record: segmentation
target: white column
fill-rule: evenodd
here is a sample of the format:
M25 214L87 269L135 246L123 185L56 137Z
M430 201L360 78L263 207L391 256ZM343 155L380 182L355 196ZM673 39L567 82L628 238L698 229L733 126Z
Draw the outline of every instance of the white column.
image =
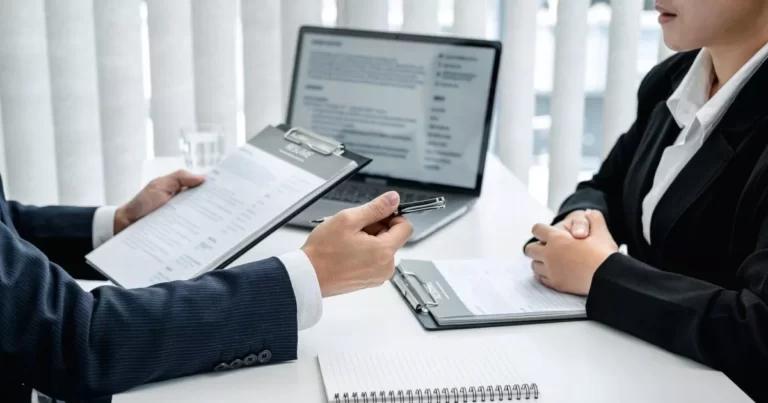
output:
M8 184L7 195L26 203L35 204L50 204L58 202L57 191L56 160L52 116L44 0L2 0L0 4L0 92L3 104L3 120L8 173L6 180Z
M147 157L147 134L146 130L147 104L143 90L143 76L142 72L140 0L120 0L118 1L94 1L94 9L101 120L102 146L106 200L107 204L115 205L127 202L140 189L142 163Z
M196 112L197 122L203 124L214 124L223 129L225 137L225 149L229 151L234 150L237 144L237 97L235 75L235 34L237 18L237 0L193 0L192 7ZM252 49L248 52L262 53L257 49Z
M195 102L192 35L191 28L191 0L147 0L150 59L150 71L152 88L151 113L154 129L154 148L156 156L172 156L180 154L179 137L181 129L195 126Z
M584 124L585 82L585 64L587 25L587 12L591 0L567 0L559 2L557 12L554 79L551 107L552 124L549 139L549 181L548 204L551 209L556 210L566 197L574 191L580 169L582 140Z
M282 101L283 97L281 87L282 70L281 49L280 12L281 0L241 0L241 12L243 36L243 51L244 107L246 134L246 139L261 131L265 126L280 123L284 120Z
M56 150L59 202L66 205L101 205L104 201L104 183L101 144L98 85L96 67L93 0L71 0L64 2L57 0L46 0L46 11L52 104Z
M453 33L460 36L479 38L484 38L486 33L486 6L487 2L484 0L454 0L454 14ZM537 9L537 1L513 1L503 3L502 7L506 8L530 8ZM516 4L519 3L534 3L530 5L526 4Z
M388 0L337 0L337 25L343 27L382 31L388 31Z
M535 92L534 85L536 34L537 26L536 20L538 5L536 1L508 1L503 3L503 29L502 38L504 47L500 69L498 126L498 153L501 160L523 183L528 184L529 172L533 158L533 128L532 123L535 112Z
M636 112L636 98L638 54L639 43L641 34L641 20L644 0L612 0L611 5L612 13L610 27L608 63L603 115L602 150L603 158L609 153L619 135L626 131L631 125L635 118Z
M282 0L281 5L282 56L281 76L282 82L283 106L287 106L290 93L290 88L294 64L294 60L299 29L303 25L321 25L322 0Z
M439 0L403 0L403 24L402 31L411 33L430 34L436 34L440 32L440 28L438 18Z

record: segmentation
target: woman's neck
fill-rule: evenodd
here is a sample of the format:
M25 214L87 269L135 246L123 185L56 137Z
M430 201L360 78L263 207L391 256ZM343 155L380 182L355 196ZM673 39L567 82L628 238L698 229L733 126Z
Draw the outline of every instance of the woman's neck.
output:
M714 71L714 77L709 97L713 96L763 47L768 43L768 28L760 30L763 32L753 33L746 37L737 38L726 43L707 47L712 59Z

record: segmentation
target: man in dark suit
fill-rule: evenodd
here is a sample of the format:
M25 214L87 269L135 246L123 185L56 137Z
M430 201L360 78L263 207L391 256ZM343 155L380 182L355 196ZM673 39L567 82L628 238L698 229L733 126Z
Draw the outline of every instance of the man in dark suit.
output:
M539 224L532 229L536 240L524 248L533 261L534 274L545 284L564 292L587 295L587 316L722 371L754 399L768 402L768 389L764 384L768 370L768 62L768 3L764 0L657 0L666 44L681 52L656 66L645 78L638 92L637 121L621 136L593 179L579 184L575 193L564 202L553 226ZM618 252L617 243L628 245L628 256Z
M96 275L84 265L84 256L97 244L154 210L183 189L199 185L204 178L182 171L154 180L131 201L120 208L32 207L6 200L0 185L0 401L30 401L30 387L56 399L85 399L108 396L145 383L204 372L223 371L296 359L297 331L318 322L321 311L321 298L381 284L393 273L394 252L409 238L413 227L402 217L390 218L399 203L398 193L390 192L363 206L342 212L316 229L300 250L281 256L203 275L193 280L171 282L142 289L125 289L108 286L85 293L70 275L90 277Z

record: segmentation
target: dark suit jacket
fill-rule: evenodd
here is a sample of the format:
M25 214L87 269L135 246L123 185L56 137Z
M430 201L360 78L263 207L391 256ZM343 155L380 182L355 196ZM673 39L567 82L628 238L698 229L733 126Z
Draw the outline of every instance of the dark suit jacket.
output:
M663 151L674 142L680 131L665 103L692 65L696 52L677 54L657 66L646 76L639 90L637 120L626 134L621 136L596 175L590 180L579 184L575 193L565 201L555 221L560 221L568 212L586 208L600 210L607 219L611 233L617 242L628 246L629 256L614 253L595 273L587 303L589 317L722 371L757 401L768 401L768 389L764 384L768 373L768 63L764 64L740 92L720 123L664 194L652 216L650 246L644 238L641 224L642 200L649 191Z
M57 399L83 399L114 394L145 383L194 374L295 359L297 344L296 303L289 277L281 262L275 258L205 275L187 282L173 282L142 289L127 290L115 287L102 287L88 293L77 285L67 270L88 274L83 267L84 256L91 248L93 208L52 207L37 208L6 201L0 186L0 401L29 400L29 386Z

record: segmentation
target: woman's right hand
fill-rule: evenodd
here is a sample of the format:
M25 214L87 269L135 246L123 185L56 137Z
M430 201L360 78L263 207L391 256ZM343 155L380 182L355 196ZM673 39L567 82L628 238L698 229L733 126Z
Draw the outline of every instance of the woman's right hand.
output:
M576 210L567 215L564 219L555 225L556 228L561 228L571 233L572 236L577 239L586 239L590 234L590 224L586 214L586 210Z

